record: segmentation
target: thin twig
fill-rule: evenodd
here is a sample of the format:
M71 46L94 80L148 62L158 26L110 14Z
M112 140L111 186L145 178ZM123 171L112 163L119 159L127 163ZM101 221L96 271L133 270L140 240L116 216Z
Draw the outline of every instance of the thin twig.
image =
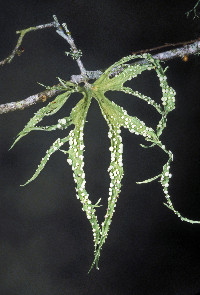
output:
M200 37L194 40L188 41L186 41L175 43L167 43L161 46L158 46L153 48L141 50L134 52L132 52L132 54L136 54L134 55L141 54L158 50L168 47L176 47L184 45L188 45L197 41L200 41Z
M75 59L80 69L81 75L77 75L77 79L73 79L73 75L71 80L76 83L84 81L86 82L87 72L80 58L80 50L78 50L71 35L65 23L62 24L63 28L61 26L58 21L57 17L53 14L54 21L50 23L33 27L18 31L15 33L20 34L17 43L14 49L10 55L6 58L0 62L0 66L4 65L11 62L15 55L20 53L19 47L21 46L24 37L27 32L48 28L51 27L55 27L57 33L61 36L67 41L71 48L71 55L73 59ZM49 98L62 91L58 89L47 90L42 92L38 94L33 95L25 99L20 101L3 104L0 105L0 114L6 113L12 111L18 110L22 110L38 102L45 101ZM99 71L88 71L90 77L95 78L97 74L102 73ZM67 33L65 35L64 29Z
M80 57L82 54L80 50L78 50L76 46L72 37L71 36L71 32L68 30L67 25L68 24L64 23L62 25L66 33L65 34L61 26L58 21L57 17L54 15L53 14L54 22L55 23L57 28L56 32L67 41L71 48L71 53L69 52L67 52L67 55L71 55L73 59L75 59L77 63L80 70L82 76L86 75L86 70L80 58Z
M0 61L0 66L2 66L6 64L6 63L10 63L16 54L20 55L21 51L20 53L19 47L21 46L25 34L31 31L39 30L47 28L52 27L56 28L56 32L67 41L71 48L71 53L68 54L71 55L73 59L75 59L79 67L82 76L86 75L86 70L80 58L81 54L81 51L77 49L77 48L72 37L71 38L71 33L68 29L66 23L62 23L62 27L58 21L57 17L53 14L54 21L50 23L33 27L18 31L15 33L20 34L17 43L14 49L10 55L6 58L4 60Z
M195 17L199 18L199 16L197 12L197 9L200 3L200 0L198 0L193 8L187 12L186 11L186 16L189 17L190 13L194 12L194 18L197 18Z
M16 33L21 35L19 37L17 43L14 49L10 55L4 59L5 60L0 61L0 66L2 66L6 64L6 63L10 63L16 54L18 54L20 50L19 49L19 48L21 45L24 37L26 33L30 32L31 31L41 30L42 29L51 27L55 27L55 23L54 22L46 24L42 25L41 25L34 27L32 27L22 30L16 32Z

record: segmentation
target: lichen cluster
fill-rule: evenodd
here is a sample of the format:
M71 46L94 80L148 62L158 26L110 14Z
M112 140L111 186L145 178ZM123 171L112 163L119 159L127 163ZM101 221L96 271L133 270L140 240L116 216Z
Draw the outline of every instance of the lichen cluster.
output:
M76 189L76 196L82 205L82 209L85 213L91 225L92 229L94 244L94 259L90 271L96 263L97 268L102 247L106 240L112 219L120 193L122 180L124 174L123 167L123 146L121 134L121 127L126 128L132 133L143 136L146 141L152 144L148 146L141 145L146 148L151 147L156 145L164 151L168 156L168 161L163 167L162 171L156 176L139 183L146 183L158 179L161 183L166 200L166 206L181 218L181 220L193 223L199 223L199 221L195 221L182 217L180 213L174 209L168 192L171 175L170 170L170 165L173 159L173 154L161 142L160 137L167 123L167 114L175 108L175 92L173 88L168 85L165 73L158 60L155 60L149 53L137 56L131 55L120 60L106 70L93 84L85 83L85 87L73 83L60 80L64 93L58 96L46 106L39 110L19 134L13 145L21 138L33 130L52 131L58 129L66 130L70 124L75 126L65 138L58 138L49 149L33 175L26 184L35 179L42 170L52 154L59 150L68 156L67 161L72 168ZM100 226L96 213L96 208L99 207L100 200L95 204L92 203L86 190L86 184L84 168L84 127L88 111L92 98L96 99L109 128L108 136L110 140L111 161L108 170L110 178L110 183L107 207L104 220ZM136 117L129 116L127 111L110 100L104 95L108 91L121 91L139 98L143 100L156 109L161 116L156 129L154 130ZM125 82L134 78L146 70L155 70L162 90L161 104L156 103L153 99L129 88L124 86ZM64 104L73 92L81 93L83 97L72 110L69 116L58 120L57 124L50 126L35 126L46 116L54 115ZM68 150L61 148L68 142L69 144ZM134 64L127 63L132 60L136 60Z

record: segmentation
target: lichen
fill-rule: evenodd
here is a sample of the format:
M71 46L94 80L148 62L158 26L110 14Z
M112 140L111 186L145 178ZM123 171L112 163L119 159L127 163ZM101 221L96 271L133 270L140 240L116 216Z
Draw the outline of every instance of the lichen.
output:
M147 148L157 146L163 150L168 156L168 160L157 176L138 183L146 183L157 180L161 183L166 200L165 205L177 215L181 220L193 223L200 223L183 217L174 207L169 196L169 183L171 178L170 167L173 157L172 152L161 142L160 137L166 127L168 113L172 111L175 107L175 92L173 88L168 85L167 78L163 69L159 61L154 59L150 54L145 54L141 55L131 55L123 58L111 66L92 84L86 83L85 86L80 86L75 83L59 80L62 85L64 93L58 96L46 106L39 110L18 135L12 147L23 137L34 130L51 131L58 129L67 130L68 126L72 125L75 127L63 139L58 138L48 150L32 177L26 183L33 181L41 172L52 154L57 151L60 151L67 155L67 162L72 167L74 180L76 187L76 196L82 205L82 209L86 214L87 218L91 224L94 243L94 260L90 269L91 270L95 264L98 269L98 263L102 247L108 235L112 219L121 190L122 179L124 174L123 167L123 146L121 134L122 127L128 129L130 132L143 137L151 146L142 146ZM110 178L110 184L108 196L108 201L104 220L100 226L96 213L96 208L99 207L100 200L95 204L92 203L86 190L86 184L84 168L84 128L88 111L92 98L96 99L109 128L108 136L110 140L111 161L108 170ZM128 115L127 111L107 98L106 91L120 91L139 98L145 101L157 111L161 116L155 131L138 118ZM124 86L125 82L136 77L145 71L150 71L155 70L159 81L162 92L160 104L156 103L153 99L129 88ZM56 113L65 103L69 98L71 94L76 92L81 93L83 97L72 110L69 116L59 119L57 124L49 126L36 126L46 116L50 116ZM135 64L131 65L127 63L132 60L136 60ZM68 142L69 144L68 150L62 148ZM138 63L138 59L143 59L142 63ZM117 70L123 65L123 71Z

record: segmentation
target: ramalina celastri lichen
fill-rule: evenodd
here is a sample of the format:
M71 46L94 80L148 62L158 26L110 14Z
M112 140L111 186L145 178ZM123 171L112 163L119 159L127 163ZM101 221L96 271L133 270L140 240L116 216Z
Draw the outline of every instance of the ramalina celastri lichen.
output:
M36 178L42 170L52 154L58 149L67 155L67 161L72 168L74 180L76 185L76 196L80 201L92 228L94 243L94 259L90 271L96 263L97 268L102 247L106 240L121 188L122 179L124 174L122 157L123 153L123 147L121 134L121 128L127 128L130 132L141 136L153 146L157 145L160 148L168 155L168 161L163 167L159 175L145 181L138 183L146 183L158 179L162 186L166 201L165 205L175 213L181 220L193 223L199 223L199 221L195 221L182 217L180 213L174 209L168 192L169 182L171 176L170 169L170 165L173 159L173 155L171 151L167 149L160 140L160 136L166 126L167 118L168 113L175 108L175 92L173 88L168 85L165 72L158 61L148 54L136 56L131 55L123 58L108 68L93 84L85 83L85 86L81 86L75 83L60 80L63 94L59 95L46 106L39 110L19 134L13 145L32 130L52 131L58 129L66 130L70 124L74 126L67 136L57 139L46 153L35 173L26 184L30 182ZM95 204L92 203L86 190L86 185L84 169L84 127L86 120L87 114L92 98L96 99L109 128L108 136L110 140L111 161L108 170L110 177L110 184L108 202L105 218L101 225L99 224L96 212L100 200ZM128 115L127 111L110 100L104 95L108 91L121 91L135 96L145 101L159 112L161 118L157 126L156 130L146 126L144 122L135 117ZM144 71L150 70L155 70L162 90L161 104L157 104L154 100L128 87L123 86L125 82L136 77ZM58 120L56 125L42 127L36 125L46 116L50 116L56 113L65 103L71 94L76 92L82 93L83 97L72 110L69 116ZM131 65L126 63L134 59L142 59L142 62L136 62ZM70 143L68 151L62 149L66 142ZM116 74L117 70L122 67L124 68ZM112 74L115 70L115 75Z

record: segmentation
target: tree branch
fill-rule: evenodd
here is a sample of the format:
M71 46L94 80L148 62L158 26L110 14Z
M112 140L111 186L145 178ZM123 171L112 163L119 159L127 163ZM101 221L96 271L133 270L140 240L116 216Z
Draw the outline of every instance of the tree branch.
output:
M14 49L10 55L6 58L4 60L0 61L0 66L2 66L6 64L6 63L10 63L16 54L20 55L22 51L18 48L21 46L25 34L31 31L39 30L47 28L52 27L56 28L56 32L67 41L70 46L71 50L71 52L67 52L66 51L67 55L71 55L74 60L76 60L76 61L78 65L82 76L86 75L86 70L80 58L82 54L83 53L79 50L77 48L72 37L71 38L71 33L68 29L66 23L63 23L62 26L60 24L57 19L56 15L53 15L54 21L50 23L33 27L18 31L15 33L20 34L17 43ZM64 31L64 29L66 31L66 35Z
M70 79L71 82L79 84L79 83L83 82L87 83L88 80L93 79L98 79L101 75L103 71L98 70L96 71L86 71L80 59L80 50L77 49L69 31L66 24L62 24L67 34L65 34L55 15L54 18L54 22L47 24L29 28L18 32L20 35L16 46L11 55L2 61L1 60L0 65L3 65L7 62L11 62L17 52L18 49L22 42L22 40L26 33L31 31L45 28L50 27L56 27L56 32L66 40L69 44L71 48L71 52L67 53L73 57L77 62L81 72L81 75L72 75ZM181 42L173 44L167 44L153 48L134 52L131 54L139 54L147 52L151 52L157 50L168 47L174 47L184 45L184 46L170 50L154 54L152 58L158 59L164 61L172 59L191 55L198 54L200 49L200 38L190 41L185 42ZM52 97L62 91L61 89L57 88L56 84L55 88L49 89L40 93L31 96L25 99L20 101L3 104L0 105L0 115L11 111L22 110L38 102L45 101L49 98ZM116 69L112 72L112 76L118 74L123 71L123 67ZM140 63L144 61L140 61Z
M158 46L153 48L141 50L134 52L132 52L132 54L136 54L134 55L141 54L158 50L168 47L175 47L184 45L188 45L193 43L197 41L200 41L200 37L194 40L188 41L186 41L175 43L167 43L161 46Z
M20 52L19 48L21 45L24 37L27 32L33 31L47 28L52 27L56 28L56 32L67 41L71 48L71 52L68 52L67 55L71 55L73 59L75 59L79 67L81 74L82 75L72 76L71 80L75 83L78 83L83 81L87 83L87 72L80 58L82 51L78 50L71 35L67 27L66 23L62 23L63 29L61 26L56 16L53 14L54 21L50 23L33 27L18 31L15 33L20 34L17 43L14 49L10 55L6 58L0 62L0 66L7 64L5 63L10 63L16 54L20 55L22 51ZM18 110L22 110L38 102L45 101L49 98L62 91L56 87L55 88L47 90L37 94L31 96L25 99L20 101L3 104L0 105L0 114L6 113L12 111ZM101 71L88 71L90 77L95 78L97 74ZM67 33L65 35L64 29Z
M21 46L23 39L26 33L28 33L28 32L42 29L51 27L55 27L55 23L54 22L42 25L40 25L35 27L31 27L23 30L17 31L16 34L20 34L20 35L18 39L17 43L14 49L10 55L6 58L4 60L0 61L0 66L2 66L6 64L6 63L10 63L16 54L21 55L19 54L20 52L19 47Z
M22 110L35 104L39 102L43 102L47 100L48 98L52 97L60 92L61 92L61 90L55 89L50 89L28 97L28 98L25 99L20 101L3 104L0 105L0 114L8 113L9 112L18 110Z
M67 41L71 48L71 52L64 52L68 55L72 55L71 56L77 63L80 70L82 76L84 76L86 74L86 70L80 58L82 55L82 54L81 50L78 50L76 46L72 37L71 36L71 32L68 30L67 25L68 24L64 23L62 25L66 32L66 35L64 32L61 26L58 21L57 17L54 15L53 14L54 22L55 24L57 29L56 32Z
M162 60L164 61L169 60L180 57L183 58L185 55L190 56L188 55L193 55L198 53L200 49L200 38L198 38L194 43L190 44L190 42L184 42L185 46L171 50L159 53L158 53L152 56L156 59Z
M184 42L180 42L174 45L175 44L169 44L171 45L166 44L162 46L156 47L151 49L138 51L136 53L134 52L131 54L141 54L145 52L147 53L148 52L156 50L160 48L167 47L177 46L177 44L185 44L184 46L170 50L158 53L152 55L154 59L157 59L162 61L166 61L177 58L183 58L184 56L188 56L198 54L200 50L200 38L197 39L192 41ZM112 72L112 76L114 76L124 70L119 68ZM140 62L135 62L129 65L132 65L136 63L142 63L145 61L138 61Z

